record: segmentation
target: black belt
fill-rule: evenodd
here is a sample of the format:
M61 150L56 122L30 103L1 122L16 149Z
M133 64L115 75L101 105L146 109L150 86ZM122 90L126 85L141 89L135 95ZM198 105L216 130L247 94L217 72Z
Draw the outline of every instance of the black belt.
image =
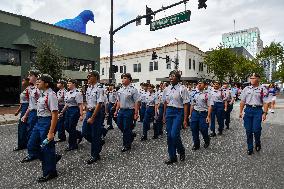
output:
M264 106L260 105L250 105L246 104L246 107L255 108L262 108Z
M199 111L194 109L194 111L198 112L199 113L208 113L208 111L204 110L206 111Z
M174 109L182 109L184 108L180 108L171 106L167 106L167 108Z

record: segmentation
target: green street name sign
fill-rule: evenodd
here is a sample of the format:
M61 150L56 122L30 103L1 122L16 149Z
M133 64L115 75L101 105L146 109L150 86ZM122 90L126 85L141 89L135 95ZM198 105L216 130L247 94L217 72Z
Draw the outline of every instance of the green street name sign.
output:
M172 15L168 17L157 20L152 22L150 26L150 31L154 31L160 29L171 26L185 22L190 21L191 10L190 12L190 10L186 10L188 11L181 12L174 15Z

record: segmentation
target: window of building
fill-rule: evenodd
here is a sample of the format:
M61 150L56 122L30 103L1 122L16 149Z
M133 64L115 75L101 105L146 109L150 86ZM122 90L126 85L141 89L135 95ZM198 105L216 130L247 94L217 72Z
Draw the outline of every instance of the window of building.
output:
M95 62L93 61L79 59L71 58L65 58L65 61L64 59L62 64L65 66L65 69L74 71L89 72L95 69Z
M192 60L193 59L189 58L189 69L191 69Z
M105 71L103 67L102 69L102 74L103 76Z
M138 66L138 72L141 72L141 63L139 63Z
M123 68L123 73L126 73L126 65L124 65Z
M20 51L8 49L0 48L0 64L5 65L19 66L21 65L20 62Z
M155 61L154 64L154 70L158 70L158 61Z
M123 73L123 66L120 66L120 73Z
M133 72L141 72L141 63L137 64L133 64Z
M153 71L154 67L153 69L153 62L150 62L149 65L149 71Z
M200 62L199 65L199 71L203 71L204 69L203 70L204 66L203 62Z
M195 60L193 60L193 70L195 70Z

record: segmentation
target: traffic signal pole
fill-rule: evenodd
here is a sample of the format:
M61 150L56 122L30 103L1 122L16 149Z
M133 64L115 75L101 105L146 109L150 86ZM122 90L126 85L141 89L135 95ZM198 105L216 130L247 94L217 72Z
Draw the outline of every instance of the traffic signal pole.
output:
M110 61L109 78L109 82L112 83L114 78L114 74L111 68L112 68L113 62L113 38L114 34L123 28L130 24L142 19L142 18L146 18L150 17L155 14L163 11L181 4L183 3L185 4L190 0L183 0L168 6L164 7L163 7L160 9L152 12L148 14L142 15L144 16L139 16L134 19L133 19L128 22L127 22L116 29L114 31L113 26L113 8L114 10L113 4L113 0L111 0L111 22L109 34L110 34Z

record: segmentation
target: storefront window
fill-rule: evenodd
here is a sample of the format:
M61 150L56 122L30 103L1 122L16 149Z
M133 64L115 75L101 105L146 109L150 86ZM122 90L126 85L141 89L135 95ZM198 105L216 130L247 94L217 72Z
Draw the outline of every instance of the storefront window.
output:
M21 65L20 60L20 51L8 49L0 48L0 63L1 65L5 65L20 66Z

